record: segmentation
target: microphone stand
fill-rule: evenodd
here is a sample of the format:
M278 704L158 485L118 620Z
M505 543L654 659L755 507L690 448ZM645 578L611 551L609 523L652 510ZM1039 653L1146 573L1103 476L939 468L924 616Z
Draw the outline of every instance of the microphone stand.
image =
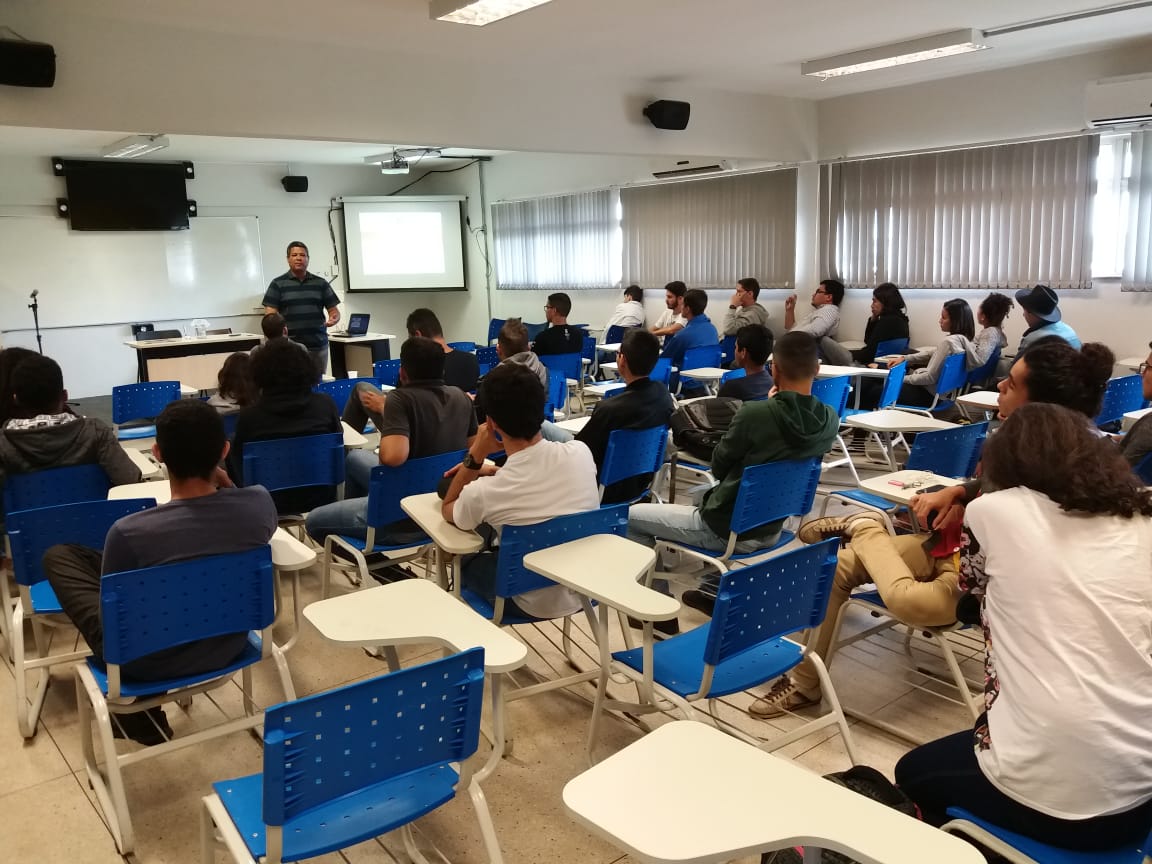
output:
M33 313L36 338L38 345L38 351L43 356L42 337L38 317L38 301L37 296L38 292L34 292L31 298L32 302L28 307Z

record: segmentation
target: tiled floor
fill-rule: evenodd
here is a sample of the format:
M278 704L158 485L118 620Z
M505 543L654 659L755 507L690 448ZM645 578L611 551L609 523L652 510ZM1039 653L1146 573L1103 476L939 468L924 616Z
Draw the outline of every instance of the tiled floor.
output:
M56 669L36 737L26 742L16 732L13 670L6 657L0 675L0 812L5 813L4 860L99 864L120 860L82 771L72 670ZM587 767L583 754L594 688L587 684L574 691L546 694L510 704L508 713L514 748L485 786L506 861L512 864L535 862L626 862L631 859L576 825L564 812L560 793L565 782ZM199 861L198 803L213 781L259 771L262 751L252 736L238 734L205 746L191 747L126 770L128 800L134 816L138 849L128 860L182 864ZM872 711L926 739L959 730L971 723L965 709L928 696L903 681L901 640L893 634L854 645L837 656L830 670L842 702L852 709ZM328 643L307 625L288 659L299 696L384 672L383 664L357 650ZM485 859L478 829L466 795L418 823L424 844L431 839L452 862L481 862ZM833 729L825 729L778 752L821 774L849 767L845 749ZM853 735L863 761L888 773L910 745L853 720ZM327 862L406 862L398 840L387 837L315 860ZM728 699L723 714L764 738L796 725L791 717L770 724L750 718L741 710L753 697L742 695ZM637 739L642 730L615 715L603 724L596 752L601 758ZM561 657L544 635L556 637L553 628L522 633L554 665ZM275 696L275 678L271 669L258 669L256 688L262 703ZM319 598L319 574L314 570L304 573L304 603ZM189 727L189 718L172 705L166 710L178 736ZM437 657L437 649L401 651L404 663ZM238 710L237 691L229 687L217 699L228 710ZM190 715L214 710L205 697L196 697ZM680 623L691 626L705 619L686 609ZM969 661L965 670L974 678L980 677L979 661ZM290 616L277 632L286 639L291 629ZM546 670L545 661L533 656L532 669ZM591 642L581 633L577 643L587 649ZM637 777L637 795L643 794L643 778ZM851 626L872 622L858 615ZM487 743L481 742L480 760L487 755Z

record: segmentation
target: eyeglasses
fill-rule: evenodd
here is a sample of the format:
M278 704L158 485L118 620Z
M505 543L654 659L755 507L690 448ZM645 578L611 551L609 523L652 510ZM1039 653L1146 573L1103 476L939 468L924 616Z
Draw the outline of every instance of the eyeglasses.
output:
M826 295L829 293L823 289L818 289L813 293L816 295Z
M1139 365L1138 370L1138 374L1142 375L1150 368L1152 368L1149 363L1145 362Z

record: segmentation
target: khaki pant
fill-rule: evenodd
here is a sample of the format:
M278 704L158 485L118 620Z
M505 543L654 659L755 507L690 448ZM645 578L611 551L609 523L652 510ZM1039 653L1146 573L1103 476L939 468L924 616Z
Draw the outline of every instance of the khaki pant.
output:
M922 548L926 535L891 536L880 523L860 519L855 525L849 546L839 552L827 613L823 623L807 638L812 650L828 664L834 626L841 609L848 600L853 589L869 583L875 584L884 603L895 617L915 626L943 626L955 622L955 607L960 594L954 556L933 559ZM794 682L805 694L814 695L820 691L818 676L811 663L805 660L791 673Z

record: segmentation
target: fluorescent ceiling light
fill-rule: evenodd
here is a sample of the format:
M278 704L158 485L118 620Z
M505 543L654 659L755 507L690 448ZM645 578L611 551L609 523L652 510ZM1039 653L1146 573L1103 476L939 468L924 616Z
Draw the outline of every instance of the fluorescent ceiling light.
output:
M430 0L430 18L437 20L480 26L508 17L550 1L548 0Z
M986 49L991 46L982 43L983 35L979 30L964 29L880 47L853 52L803 63L801 68L802 74L824 79L963 54Z
M133 135L105 147L101 151L101 155L106 158L135 158L169 147L169 142L166 136L160 135Z

